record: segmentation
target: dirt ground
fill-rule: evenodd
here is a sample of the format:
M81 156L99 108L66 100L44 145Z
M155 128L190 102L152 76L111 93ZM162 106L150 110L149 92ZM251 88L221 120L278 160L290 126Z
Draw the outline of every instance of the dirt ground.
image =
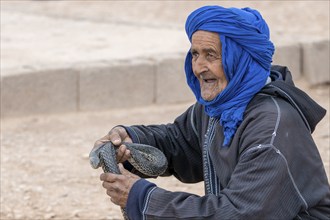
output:
M93 145L94 141L102 136L113 126L119 124L143 124L164 123L172 121L178 114L185 110L190 103L168 106L153 106L128 110L117 110L102 112L96 112L42 116L6 119L1 120L1 219L121 219L120 209L109 201L99 179L101 171L92 169L89 163L88 154ZM322 157L329 177L329 85L325 85L309 88L304 80L298 82L299 87L309 94L323 106L328 112L315 131L314 136ZM189 185L179 183L175 178L159 178L154 181L161 187L174 191L188 191L202 196L204 190L202 183Z

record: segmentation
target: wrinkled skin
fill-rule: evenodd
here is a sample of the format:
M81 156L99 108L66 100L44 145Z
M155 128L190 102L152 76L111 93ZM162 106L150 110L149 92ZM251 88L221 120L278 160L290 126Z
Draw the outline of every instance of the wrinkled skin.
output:
M194 74L199 81L201 90L201 94L202 98L206 101L211 101L220 93L224 90L228 83L223 69L222 62L221 44L219 34L213 32L203 31L200 30L195 32L192 37L191 53L192 57L192 69Z
M218 94L224 90L228 83L223 70L221 52L221 44L219 35L216 33L204 31L196 31L192 37L191 53L192 55L192 67L194 74L198 79L200 84L202 98L207 101L213 100ZM140 177L131 173L123 168L122 164L118 164L122 174L120 175L109 173L101 174L100 178L107 193L110 197L113 203L122 207L125 209L129 192L134 184ZM132 140L123 127L115 127L105 136L95 142L93 150L94 149L99 147L110 140L118 149L116 158L118 163L122 163L130 158L130 152L125 145L122 145L123 142L128 142L132 143Z
M141 178L136 175L131 173L125 169L121 163L119 165L119 170L120 168L121 175L110 173L104 173L100 175L100 180L103 181L102 186L106 189L106 193L110 196L110 200L115 204L121 206L119 207L125 208L127 203L128 195L133 185L136 181L140 179Z
M119 162L119 167L121 174L106 173L100 174L100 180L103 181L102 185L106 190L107 195L109 195L111 202L124 208L126 207L129 192L134 184L140 177L131 173L125 169L121 163L125 162L130 156L130 152L125 145L122 145L123 142L128 142L132 143L131 139L128 135L125 129L121 127L114 127L107 135L96 141L94 145L94 149L99 147L105 143L111 141L114 145L118 147L117 157L116 157L118 164Z
M132 143L132 139L129 136L126 131L123 127L114 127L109 133L95 142L93 149L97 148L104 144L105 143L110 141L112 142L114 146L118 147L117 155L116 158L118 163L122 163L126 161L129 157L130 159L130 152L126 147L126 146L121 144L124 142Z

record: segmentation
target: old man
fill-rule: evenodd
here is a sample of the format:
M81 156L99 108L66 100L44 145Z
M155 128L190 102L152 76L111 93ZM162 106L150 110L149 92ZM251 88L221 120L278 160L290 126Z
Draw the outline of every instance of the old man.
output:
M186 57L185 68L187 82L198 101L189 108L172 123L164 125L145 126L141 125L114 127L107 135L96 142L94 149L109 141L118 147L117 160L120 164L121 175L106 173L100 177L113 203L125 208L130 219L316 219L330 219L330 196L329 185L320 155L311 135L316 125L325 116L325 111L306 94L294 86L289 70L285 67L271 66L274 46L270 39L269 28L258 11L248 8L225 8L218 6L204 6L192 12L186 20L186 32L191 43L191 47ZM171 192L159 187L145 179L139 177L127 160L130 156L130 151L121 143L130 142L152 145L160 149L165 155L168 161L168 167L164 176L173 175L182 182L193 183L205 181L205 196L200 196L184 192Z

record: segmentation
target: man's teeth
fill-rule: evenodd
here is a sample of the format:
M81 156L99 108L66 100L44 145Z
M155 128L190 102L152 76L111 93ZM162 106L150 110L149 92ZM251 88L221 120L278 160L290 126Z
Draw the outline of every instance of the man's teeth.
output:
M207 83L210 83L216 80L217 79L211 78L206 79L208 78L205 79L203 76L204 75L200 75L200 79Z
M215 81L215 79L203 79L204 82L210 83Z

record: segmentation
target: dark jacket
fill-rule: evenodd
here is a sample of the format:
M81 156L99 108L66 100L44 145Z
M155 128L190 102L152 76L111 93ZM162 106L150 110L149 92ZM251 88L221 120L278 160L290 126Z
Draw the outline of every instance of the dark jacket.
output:
M133 219L261 219L330 219L330 194L328 181L320 155L311 135L316 125L325 116L325 110L304 93L293 85L290 73L286 67L272 66L272 82L268 84L251 100L244 114L244 119L238 128L232 141L228 148L222 147L223 137L223 131L218 118L211 118L206 115L204 107L197 103L192 106L172 123L165 125L135 126L125 127L134 142L156 146L163 151L169 162L168 169L165 175L174 175L181 181L187 183L205 182L205 196L199 196L183 192L170 192L158 187L143 179L134 184L128 198L127 209L128 215Z

